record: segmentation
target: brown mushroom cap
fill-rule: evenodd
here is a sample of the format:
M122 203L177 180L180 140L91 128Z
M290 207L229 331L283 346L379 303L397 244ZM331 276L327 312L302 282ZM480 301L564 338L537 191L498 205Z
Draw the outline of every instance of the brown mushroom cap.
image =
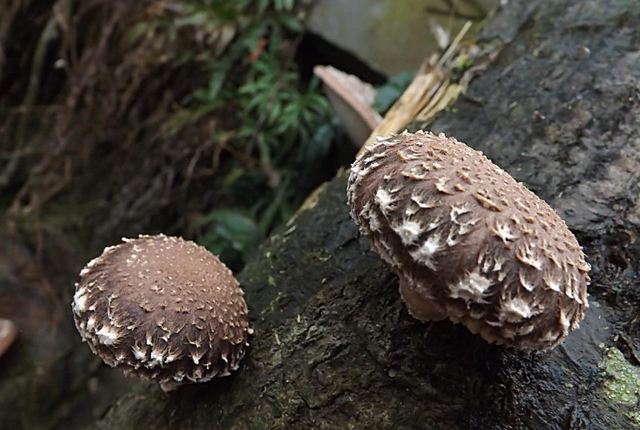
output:
M165 389L171 389L180 384L207 381L214 377L225 376L237 368L248 344L249 326L243 293L231 272L217 257L193 242L174 237L160 235L126 239L119 245L106 248L102 255L92 261L81 271L73 301L74 320L81 335L95 353L111 366L120 368L127 374L157 381Z
M17 328L15 324L10 320L4 319L0 319L0 358L7 351L14 342L17 336Z
M424 321L447 319L462 324L488 341L528 350L553 348L580 322L587 306L588 264L576 239L564 222L546 203L477 151L454 139L422 132L411 134L405 133L380 139L358 157L352 167L347 190L352 217L370 241L373 249L392 265L399 277L402 296L413 316Z

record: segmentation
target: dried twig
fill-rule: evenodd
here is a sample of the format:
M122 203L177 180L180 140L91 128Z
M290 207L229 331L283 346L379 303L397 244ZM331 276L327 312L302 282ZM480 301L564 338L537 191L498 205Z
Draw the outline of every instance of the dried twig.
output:
M367 145L374 143L377 136L384 136L390 133L399 131L406 127L427 106L431 106L431 112L435 112L434 107L442 106L437 102L446 94L450 72L449 63L457 51L462 40L472 25L468 21L447 49L439 58L435 57L425 60L410 85L396 102L389 110L382 121L371 134L361 149L361 153Z

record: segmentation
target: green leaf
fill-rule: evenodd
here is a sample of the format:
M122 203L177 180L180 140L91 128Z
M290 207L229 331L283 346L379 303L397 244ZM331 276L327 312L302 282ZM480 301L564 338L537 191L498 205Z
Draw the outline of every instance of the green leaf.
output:
M259 132L257 138L260 160L262 165L267 166L271 166L271 151L264 134Z
M283 105L280 103L274 103L269 113L269 122L272 124L277 122L281 114L283 109Z
M261 215L259 223L259 228L262 234L266 236L271 230L276 222L279 221L277 216L279 212L281 213L290 182L289 178L285 178L277 189L268 207Z
M241 257L246 257L248 253L257 248L263 237L255 221L250 217L243 210L235 209L220 209L211 211L205 216L195 222L195 228L206 228L206 233L200 238L199 242L213 252L218 255L226 262L237 259L237 253Z
M297 33L301 32L305 29L301 21L293 15L286 14L279 17L279 23L285 27L290 31Z
M209 19L209 17L206 13L202 12L198 12L175 20L175 26L180 27L189 26L200 27L207 23Z
M147 22L141 22L136 24L130 28L126 35L126 41L129 46L134 44L151 30L152 26Z
M280 11L284 10L289 11L293 9L295 1L293 0L275 0L275 6L276 10Z
M224 187L229 187L233 184L240 179L240 177L244 174L244 170L236 166L223 178L222 185Z

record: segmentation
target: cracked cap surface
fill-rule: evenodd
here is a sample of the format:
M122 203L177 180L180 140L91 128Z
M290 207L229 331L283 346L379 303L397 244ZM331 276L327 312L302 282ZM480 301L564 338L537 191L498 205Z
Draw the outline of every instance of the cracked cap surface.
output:
M411 314L422 321L447 319L462 324L488 341L528 350L548 349L557 345L582 319L587 305L588 264L579 244L564 222L550 206L477 151L454 139L423 132L405 133L380 139L362 153L352 165L347 191L352 217L375 250L392 266L399 276L402 296Z
M231 272L218 258L202 247L180 238L157 235L124 240L121 244L106 248L101 256L93 260L81 271L72 305L75 323L81 335L95 353L111 366L120 368L127 374L157 381L165 388L192 382L205 382L217 376L225 376L238 367L248 345L249 326L243 293Z

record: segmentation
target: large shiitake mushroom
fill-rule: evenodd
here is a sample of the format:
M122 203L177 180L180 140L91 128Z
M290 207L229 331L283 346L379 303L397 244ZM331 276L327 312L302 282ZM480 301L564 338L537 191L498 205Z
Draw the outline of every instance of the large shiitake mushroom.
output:
M406 133L382 138L362 152L353 164L348 184L348 198L353 218L376 251L392 266L399 276L401 294L411 314L422 321L450 320L462 324L488 341L528 350L552 349L580 322L587 306L588 265L579 244L564 222L550 206L477 151L454 139L422 132Z

